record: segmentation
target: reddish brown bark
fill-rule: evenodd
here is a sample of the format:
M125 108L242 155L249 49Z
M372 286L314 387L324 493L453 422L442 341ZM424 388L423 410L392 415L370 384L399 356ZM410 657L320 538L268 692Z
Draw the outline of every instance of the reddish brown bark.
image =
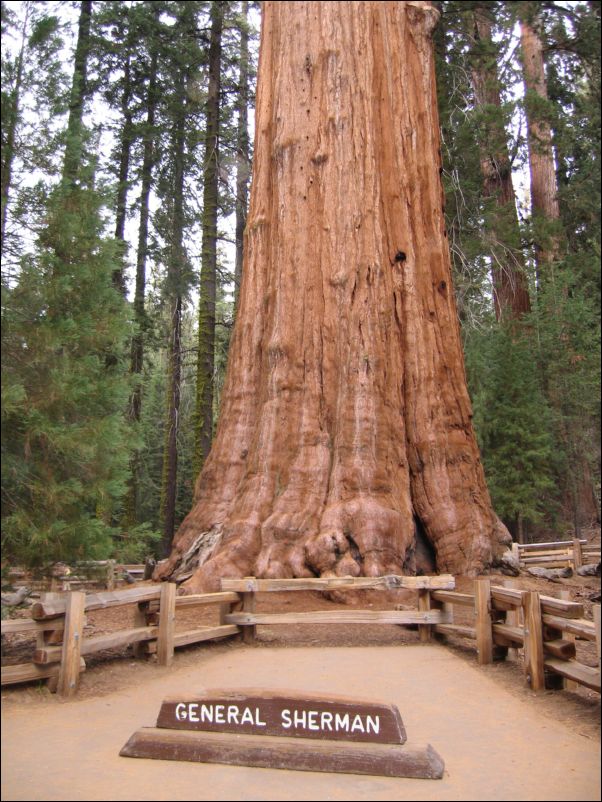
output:
M214 588L223 576L373 575L415 571L416 532L423 532L435 549L438 568L459 573L482 570L509 538L492 510L473 432L444 227L431 33L437 15L427 2L265 2L257 95L255 156L240 305L233 337L219 425L212 451L197 482L194 506L177 533L171 555L156 577L187 578L189 589Z
M540 229L542 220L548 224L544 231L536 232L538 266L551 263L559 258L559 236L548 226L561 218L557 194L557 186L553 151L551 127L542 112L535 107L537 100L545 103L548 98L544 66L542 41L537 28L539 21L531 12L532 3L523 3L521 9L523 16L521 20L521 41L524 81L527 98L527 110L531 203L533 214Z

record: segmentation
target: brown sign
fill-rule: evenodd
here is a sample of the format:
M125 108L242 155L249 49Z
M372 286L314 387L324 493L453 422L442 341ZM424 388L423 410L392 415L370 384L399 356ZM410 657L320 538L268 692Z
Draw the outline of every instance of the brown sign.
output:
M163 702L157 722L157 728L193 730L247 734L400 744L406 743L406 734L399 712L396 706L332 696L320 696L249 690L235 692L215 690L193 697L170 697Z

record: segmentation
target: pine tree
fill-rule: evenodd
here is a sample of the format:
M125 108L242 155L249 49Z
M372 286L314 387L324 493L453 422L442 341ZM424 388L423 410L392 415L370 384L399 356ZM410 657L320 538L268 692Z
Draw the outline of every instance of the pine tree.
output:
M92 4L81 3L61 182L54 189L47 204L45 220L33 256L23 256L17 282L5 289L6 302L3 308L3 485L3 545L8 558L41 567L55 561L107 555L111 547L112 521L125 486L130 439L123 413L128 392L123 363L117 358L130 332L125 301L111 284L117 258L114 240L104 237L103 197L93 188L94 161L86 158L86 131L83 123Z

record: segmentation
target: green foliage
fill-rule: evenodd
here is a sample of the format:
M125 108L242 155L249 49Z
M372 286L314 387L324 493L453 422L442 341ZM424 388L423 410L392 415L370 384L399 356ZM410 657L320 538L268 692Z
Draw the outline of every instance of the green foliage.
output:
M474 419L489 487L495 509L512 530L522 521L538 523L549 509L554 487L554 451L551 433L551 413L539 383L530 331L493 326L482 333L473 333L467 344L467 365L473 380Z
M111 550L112 518L125 486L130 435L123 415L128 393L121 357L130 328L124 301L112 286L111 277L115 261L114 242L103 239L98 193L77 187L56 189L49 202L46 227L41 232L36 253L23 261L18 281L13 287L4 287L3 326L3 407L2 430L3 467L2 490L2 543L6 557L35 567L56 561L107 557Z

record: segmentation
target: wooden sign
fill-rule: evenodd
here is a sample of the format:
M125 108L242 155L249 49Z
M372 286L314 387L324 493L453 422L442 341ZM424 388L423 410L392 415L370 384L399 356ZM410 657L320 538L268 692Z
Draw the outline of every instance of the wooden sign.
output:
M157 722L159 728L179 729L304 738L403 744L406 740L406 733L398 710L394 706L333 696L323 697L309 694L269 693L258 690L239 691L235 693L216 690L197 697L170 697L163 702Z
M405 747L406 733L396 706L341 697L247 689L236 691L213 690L194 697L171 697L163 702L155 728L143 728L134 733L120 752L120 756L242 765L267 768L350 773L415 778L438 779L443 776L444 762L431 746Z

